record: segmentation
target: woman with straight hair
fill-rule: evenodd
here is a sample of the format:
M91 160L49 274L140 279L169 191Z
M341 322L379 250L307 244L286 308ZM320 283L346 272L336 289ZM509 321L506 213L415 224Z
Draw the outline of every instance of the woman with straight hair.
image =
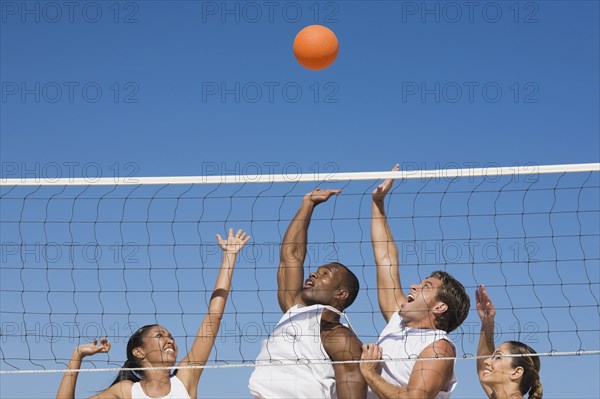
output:
M235 236L230 228L226 240L217 234L218 243L223 252L222 262L205 318L200 326L190 351L179 363L175 373L171 373L171 368L175 367L177 356L177 346L172 336L166 328L157 324L143 326L130 337L127 346L127 360L122 368L152 368L138 371L121 370L111 386L91 398L111 398L127 399L148 398L196 398L198 394L198 383L204 368L187 366L204 366L207 361L216 339L230 289L231 281L237 255L250 238L244 231L238 230ZM56 395L57 399L71 399L75 397L76 382L83 358L98 353L107 353L110 349L110 343L105 337L98 342L95 338L92 343L80 345L75 350L70 360Z
M477 354L477 370L480 382L487 396L492 399L515 398L525 398L525 394L530 399L542 399L542 386L539 375L540 369L540 359L532 348L522 342L514 341L508 341L503 343L496 348L494 346L494 328L495 308L483 285L476 290L476 307L482 323Z

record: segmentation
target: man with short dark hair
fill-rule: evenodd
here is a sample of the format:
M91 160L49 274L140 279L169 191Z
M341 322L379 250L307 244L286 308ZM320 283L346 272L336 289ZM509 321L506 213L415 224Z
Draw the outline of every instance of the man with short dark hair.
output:
M304 262L306 255L308 229L314 208L334 195L339 194L340 190L323 190L315 189L304 196L301 206L288 227L283 240L280 255L280 262L277 274L279 305L284 314L271 335L263 344L257 360L257 366L250 378L249 388L254 398L365 398L367 387L357 363L330 363L358 360L361 355L361 343L352 329L340 322L345 316L342 312L351 305L358 293L359 283L355 275L345 266L336 262L323 265L304 279Z

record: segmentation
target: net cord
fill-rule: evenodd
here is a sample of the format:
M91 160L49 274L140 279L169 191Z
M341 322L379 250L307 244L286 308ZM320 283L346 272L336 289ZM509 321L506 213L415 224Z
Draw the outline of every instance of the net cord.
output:
M222 184L292 182L323 182L384 179L392 178L397 179L431 179L492 176L534 175L573 172L600 172L600 163L583 163L579 164L545 165L534 165L498 167L451 169L368 172L356 172L338 173L334 172L322 173L314 173L239 175L141 177L89 177L81 178L69 177L65 178L35 177L9 178L1 177L0 186L38 186L43 185L52 186L113 185L158 185L181 184Z
M294 362L283 363L280 361L269 363L254 364L256 363L208 365L201 365L166 367L128 368L93 368L73 370L64 369L26 370L18 370L0 371L0 375L15 374L38 374L71 372L75 373L86 372L117 372L121 370L130 371L159 370L188 369L213 369L236 368L261 367L285 367L302 365L335 364L369 363L392 362L442 360L471 360L492 358L494 355L478 356L472 356L467 355L460 357L445 357L403 358L371 360L354 360L340 361L318 360L308 360L305 362ZM580 351L562 352L552 352L529 354L503 354L502 357L548 357L600 355L600 350L585 351L581 350Z

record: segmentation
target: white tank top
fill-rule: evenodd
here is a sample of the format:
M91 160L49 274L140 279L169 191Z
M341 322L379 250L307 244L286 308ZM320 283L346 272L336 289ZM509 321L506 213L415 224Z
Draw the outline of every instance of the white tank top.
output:
M434 329L422 329L407 327L397 311L390 319L388 324L381 333L379 339L378 344L381 348L383 353L383 359L405 359L409 358L416 359L421 352L428 346L437 340L444 339L454 345L445 331ZM403 387L407 386L413 368L416 360L402 360L382 363L382 371L381 376L388 382L394 385ZM450 398L450 394L458 382L453 372L451 380L445 390L438 393L436 399ZM376 395L369 389L367 398L376 398Z
M319 305L304 306L294 305L283 316L268 339L263 341L261 351L256 361L257 366L254 370L249 381L249 389L254 398L336 398L335 379L334 370L329 356L323 347L321 341L321 317L324 309L332 311L342 316L347 321L347 317L336 309L329 306ZM286 364L286 366L277 366L277 364Z
M170 378L171 385L171 389L169 393L165 396L158 398L152 398L146 395L143 390L140 382L137 382L132 385L132 399L165 399L169 398L178 399L191 399L183 383L175 375Z

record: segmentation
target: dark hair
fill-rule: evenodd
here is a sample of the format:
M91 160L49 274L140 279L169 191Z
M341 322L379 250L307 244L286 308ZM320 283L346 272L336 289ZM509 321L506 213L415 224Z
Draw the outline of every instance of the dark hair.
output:
M537 354L537 352L527 345L518 341L507 341L510 353L517 355L525 355L525 356L513 357L511 365L513 368L522 367L524 371L521 379L519 388L522 395L528 394L528 399L542 399L543 390L539 375L541 364L538 356L527 356L528 355Z
M142 367L137 357L133 353L134 349L143 345L143 339L149 329L158 326L157 324L150 324L142 327L132 334L128 341L126 352L127 359L122 367L123 368L138 368ZM134 382L139 382L144 376L143 370L136 371L128 370L120 370L116 378L110 386L115 385L121 381L128 380Z
M450 333L461 325L467 317L470 306L470 298L462 284L448 273L443 271L434 271L430 277L439 279L442 283L437 291L437 299L446 304L448 307L447 311L435 319L436 328Z
M341 286L348 291L348 296L343 305L344 309L350 307L357 297L360 289L360 284L358 279L354 273L348 268L344 265L338 262L332 262L332 264L336 265L343 268L344 272L341 280Z

